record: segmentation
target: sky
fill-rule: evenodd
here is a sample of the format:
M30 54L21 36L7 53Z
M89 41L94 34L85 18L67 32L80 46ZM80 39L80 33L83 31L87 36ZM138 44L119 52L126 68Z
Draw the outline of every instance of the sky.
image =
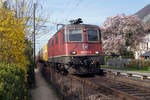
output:
M121 14L129 15L134 14L145 6L149 4L150 4L150 0L40 0L40 2L44 10L45 15L48 15L49 17L49 23L48 21L47 26L50 30L51 29L49 33L44 35L36 40L40 42L35 46L37 47L36 51L37 51L45 45L52 35L56 33L56 25L53 23L59 23L68 24L68 21L72 19L82 18L84 23L87 24L94 24L100 26L102 26L104 21L108 18L106 17L115 16Z

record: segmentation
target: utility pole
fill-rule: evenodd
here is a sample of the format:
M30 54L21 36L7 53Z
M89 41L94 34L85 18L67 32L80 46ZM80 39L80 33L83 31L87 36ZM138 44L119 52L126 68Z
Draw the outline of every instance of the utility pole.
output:
M34 69L36 67L35 60L36 59L35 54L35 49L36 51L35 44L35 19L36 15L35 17L36 7L36 3L34 3L33 12L33 46L34 44L33 55L34 65Z

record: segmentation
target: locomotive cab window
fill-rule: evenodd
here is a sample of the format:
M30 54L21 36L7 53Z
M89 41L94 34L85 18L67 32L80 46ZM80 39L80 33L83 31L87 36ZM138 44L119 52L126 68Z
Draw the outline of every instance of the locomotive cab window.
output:
M88 29L86 32L88 41L91 42L95 42L99 41L99 30L95 29Z
M78 42L82 41L82 30L80 29L70 29L69 32L69 41L74 42Z

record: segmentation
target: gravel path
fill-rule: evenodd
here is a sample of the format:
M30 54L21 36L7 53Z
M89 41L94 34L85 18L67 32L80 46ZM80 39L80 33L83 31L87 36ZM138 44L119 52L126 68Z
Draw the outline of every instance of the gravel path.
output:
M32 89L32 100L58 100L54 93L53 92L48 86L48 85L45 81L41 75L40 71L38 70L40 69L35 69L35 75L36 83L36 87L33 91Z

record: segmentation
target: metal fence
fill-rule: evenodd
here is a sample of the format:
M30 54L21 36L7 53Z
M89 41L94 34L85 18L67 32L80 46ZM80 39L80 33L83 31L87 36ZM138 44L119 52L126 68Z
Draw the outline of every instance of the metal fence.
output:
M72 75L66 75L68 76L60 75L62 74L56 72L55 69L54 69L50 67L43 67L42 66L41 71L44 76L52 85L52 86L56 88L60 95L61 100L118 100L114 97L111 96L113 95L105 94L105 95L102 93L100 92L103 92L91 83L88 83L83 80L79 78L79 79L75 77L70 76Z
M125 67L125 66L128 62L132 61L132 59L128 59L118 58L110 58L112 59L108 59L107 64L107 66L120 67Z

